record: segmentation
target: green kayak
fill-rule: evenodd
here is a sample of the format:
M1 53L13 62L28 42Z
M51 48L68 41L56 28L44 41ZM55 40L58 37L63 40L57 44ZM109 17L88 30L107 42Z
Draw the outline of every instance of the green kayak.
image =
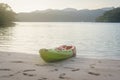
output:
M40 55L44 61L49 62L53 62L63 60L71 57L75 57L76 55L76 47L74 46L60 45L62 46L57 47L54 49L40 49L39 54L40 52Z
M73 56L73 54L72 50L63 50L61 51L53 49L40 49L39 54L40 52L40 55L44 61L49 62L53 62L63 60L69 58Z

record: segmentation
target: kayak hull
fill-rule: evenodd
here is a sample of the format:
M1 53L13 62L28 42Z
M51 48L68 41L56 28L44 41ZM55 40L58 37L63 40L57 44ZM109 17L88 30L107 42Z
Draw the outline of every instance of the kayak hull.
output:
M73 54L72 50L63 50L61 51L53 49L40 49L40 52L39 50L40 55L44 61L48 62L52 62L64 60L69 58L73 56Z

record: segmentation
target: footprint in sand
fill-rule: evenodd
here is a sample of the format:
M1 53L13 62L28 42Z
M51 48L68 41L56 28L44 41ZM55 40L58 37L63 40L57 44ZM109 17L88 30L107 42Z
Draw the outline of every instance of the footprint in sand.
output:
M71 71L75 72L73 71L79 71L81 69L77 68L67 67L63 67L67 69L73 69Z
M0 77L3 77L8 78L16 75L22 72L20 71L17 72L12 74L1 76Z
M93 72L88 72L88 74L95 75L95 76L99 76L101 74Z
M63 73L59 75L60 80L61 79L65 79L65 75L67 74Z
M42 77L41 79L37 79L40 80L47 80L49 78Z
M9 75L0 76L1 77L8 78L14 76L13 74L9 74Z
M6 69L0 69L0 71L11 71L11 69L10 69L4 68Z
M34 69L28 69L23 71L23 75L28 76L32 76L30 77L35 76L37 75L33 74L31 74L26 72L37 71Z
M90 64L90 66L89 64L90 68L95 68L96 64Z
M75 69L71 70L73 71L79 71L81 69L77 68Z
M22 61L10 61L13 63L25 63Z
M25 73L23 73L23 75L32 77L37 75L34 74L26 73Z
M26 70L22 71L24 72L35 71L37 70L34 69L28 69Z
M91 65L90 64L90 68L95 68L95 66Z
M64 76L67 74L63 73L59 75L59 78L62 79L67 79L65 80L71 79L71 78Z
M59 70L57 69L53 69L55 70L51 70L52 72L57 71Z

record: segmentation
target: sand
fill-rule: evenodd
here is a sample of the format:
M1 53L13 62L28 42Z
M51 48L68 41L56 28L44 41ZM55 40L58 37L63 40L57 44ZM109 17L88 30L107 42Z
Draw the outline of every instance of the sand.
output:
M20 53L8 52L0 52L0 80L120 80L120 60L114 60L96 59L92 59L82 58L77 56L73 58L68 59L63 61L51 63L47 63L42 60L39 55L39 54L37 55Z

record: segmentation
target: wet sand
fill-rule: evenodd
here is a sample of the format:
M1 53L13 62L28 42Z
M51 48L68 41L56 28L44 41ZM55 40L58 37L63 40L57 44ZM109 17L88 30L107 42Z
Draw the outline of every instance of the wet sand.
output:
M81 58L77 56L73 58L68 59L63 61L51 63L47 63L42 60L39 55L39 54L37 55L20 53L8 52L0 52L0 80L120 80L120 60L113 60L97 59L93 59Z

